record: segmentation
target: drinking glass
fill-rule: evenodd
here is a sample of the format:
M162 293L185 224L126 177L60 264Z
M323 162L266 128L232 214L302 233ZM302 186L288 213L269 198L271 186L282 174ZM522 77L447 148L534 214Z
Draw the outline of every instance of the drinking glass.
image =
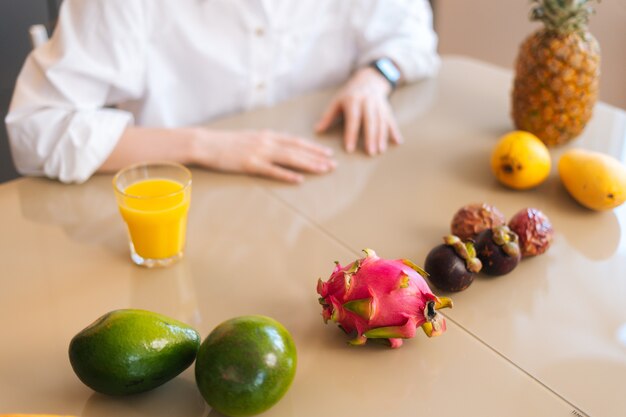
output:
M128 229L130 244L130 255L135 264L147 267L162 267L171 265L183 257L185 243L187 218L191 193L191 172L183 165L167 162L137 164L123 169L114 176L113 183L119 209Z

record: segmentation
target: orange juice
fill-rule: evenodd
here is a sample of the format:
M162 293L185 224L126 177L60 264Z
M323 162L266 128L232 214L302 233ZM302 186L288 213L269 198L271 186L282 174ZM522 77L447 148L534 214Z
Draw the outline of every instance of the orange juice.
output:
M190 201L190 190L184 190L183 184L169 179L152 178L141 180L131 184L124 189L124 195L119 201L119 206L122 216L127 224L131 240L136 253L143 258L150 259L165 259L181 254L184 248L187 217Z

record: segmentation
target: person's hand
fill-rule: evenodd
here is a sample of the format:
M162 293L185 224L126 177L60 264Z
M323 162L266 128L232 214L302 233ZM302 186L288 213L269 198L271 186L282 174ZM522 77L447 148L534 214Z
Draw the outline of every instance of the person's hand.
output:
M332 171L337 165L332 158L332 150L309 141L292 135L269 130L253 131L216 131L196 128L192 163L199 165L223 171L243 173L264 176L292 183L299 183L303 181L304 177L301 172L320 174Z
M377 72L371 68L364 68L357 71L354 75L338 93L331 102L316 126L316 131L320 133L328 129L336 118L343 114L345 128L344 133L344 144L347 151L351 152L355 151L359 136L359 132L362 126L366 153L370 155L382 153L386 151L390 139L392 143L398 144L402 143L403 139L398 127L387 98L391 88L388 82Z

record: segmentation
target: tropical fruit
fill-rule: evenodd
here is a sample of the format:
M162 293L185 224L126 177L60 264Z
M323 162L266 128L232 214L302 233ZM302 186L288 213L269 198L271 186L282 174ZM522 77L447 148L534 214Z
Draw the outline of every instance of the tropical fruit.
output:
M445 318L435 310L452 306L452 301L444 297L438 298L433 294L425 280L426 272L407 259L391 260L379 258L373 250L365 248L366 257L355 261L344 267L337 263L328 281L319 280L317 286L324 322L330 320L338 324L341 329L354 337L349 343L353 345L364 345L368 339L386 339L392 348L400 347L405 339L415 337L416 327L421 326L427 336L438 336L446 330Z
M475 239L478 234L484 230L505 224L506 220L504 214L494 206L486 203L473 203L461 207L455 214L451 222L451 234L457 236L463 241L471 239Z
M580 149L573 149L564 153L559 160L558 169L561 180L570 195L583 206L595 210L609 210L622 204L626 199L626 166L616 159L606 154Z
M475 276L482 268L482 262L476 255L476 251L472 241L463 242L458 236L452 235L448 235L443 238L444 243L433 248L426 257L424 265L427 272L429 281L436 287L442 290L452 292L462 291L469 287L474 280Z
M482 231L476 238L475 247L476 253L482 264L481 272L489 275L496 276L507 274L517 267L521 259L521 251L519 245L519 238L517 234L509 229L506 225L502 225Z
M524 208L516 213L509 221L508 226L518 237L521 254L523 258L540 255L546 252L551 245L554 238L554 229L550 220L543 212L535 208Z
M270 408L280 400L288 390L294 378L297 364L297 354L295 344L289 332L277 321L268 317L256 315L233 318L218 325L206 338L199 349L195 369L196 382L203 397L210 406L224 415L235 417L256 415Z
M516 71L512 97L512 114L516 128L533 133L549 146L566 143L580 134L591 117L594 105L597 100L600 70L600 52L598 43L587 27L589 16L594 12L592 6L595 0L532 0L531 20L542 22L545 26L531 35L521 44L516 63Z
M532 188L544 182L549 175L551 167L550 153L547 148L537 137L530 133L522 131L513 131L501 137L491 153L491 169L498 181L511 188L521 190Z
M77 334L71 341L69 347L69 357L73 370L82 382L97 392L112 395L125 395L147 391L169 381L192 364L200 344L200 337L196 330L183 323L159 314L143 310L123 309L107 313Z

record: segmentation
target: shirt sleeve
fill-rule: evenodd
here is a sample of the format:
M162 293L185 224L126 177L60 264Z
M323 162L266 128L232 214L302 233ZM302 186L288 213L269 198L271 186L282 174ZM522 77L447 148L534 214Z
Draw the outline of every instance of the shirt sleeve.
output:
M30 53L19 75L6 122L13 158L18 172L25 175L44 175L65 182L83 182L93 174L110 154L126 127L134 122L131 113L113 108L112 105L140 97L143 91L145 66L145 24L141 0L65 0L62 5L58 25L50 41Z
M362 6L360 12L355 14L353 22L355 28L358 49L357 66L361 67L369 64L378 58L385 57L392 59L400 69L405 80L411 82L418 79L435 75L439 69L440 61L437 51L437 44L438 40L433 28L432 10L427 0L377 0L368 2L364 1L357 2Z

